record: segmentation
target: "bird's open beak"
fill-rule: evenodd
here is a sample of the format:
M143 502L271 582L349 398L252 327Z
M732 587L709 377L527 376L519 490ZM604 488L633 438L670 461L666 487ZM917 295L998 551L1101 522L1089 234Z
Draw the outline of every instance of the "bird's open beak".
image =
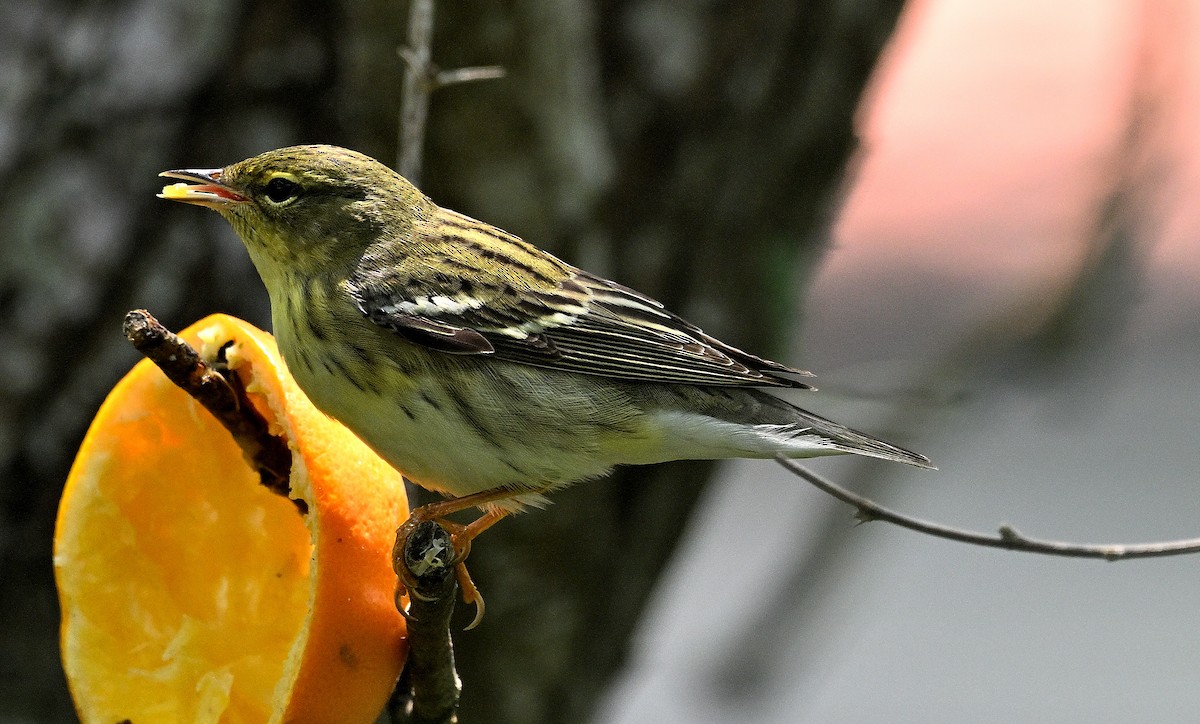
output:
M218 210L230 204L246 202L248 198L238 193L220 181L223 169L185 169L164 171L158 176L182 180L188 183L176 183L165 186L157 196L161 198L204 206Z

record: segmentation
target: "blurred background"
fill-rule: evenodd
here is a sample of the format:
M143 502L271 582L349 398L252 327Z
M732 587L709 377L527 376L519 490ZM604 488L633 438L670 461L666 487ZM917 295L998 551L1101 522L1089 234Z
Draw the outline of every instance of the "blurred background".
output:
M795 395L797 403L931 456L937 473L849 459L815 461L814 469L903 512L987 531L1005 522L1030 535L1097 543L1169 539L1200 535L1200 383L1200 217L1196 211L1200 12L1188 1L776 0L685 2L666 0L439 2L432 56L443 67L501 63L506 79L447 88L434 95L422 187L438 202L508 229L582 266L653 294L725 341L816 371L821 392ZM1200 595L1193 557L1109 564L976 549L869 523L768 461L680 464L633 470L562 492L552 508L504 522L475 546L472 570L490 604L483 627L457 637L465 722L1171 721L1192 719L1200 701L1190 670L1200 662L1200 631L1189 603ZM0 8L0 412L0 722L59 722L75 717L58 662L56 605L50 557L55 506L74 452L104 394L137 359L119 331L125 310L144 306L175 330L217 310L269 327L266 295L240 244L218 216L155 200L161 169L221 165L279 145L329 141L395 160L406 3L218 0L7 1Z

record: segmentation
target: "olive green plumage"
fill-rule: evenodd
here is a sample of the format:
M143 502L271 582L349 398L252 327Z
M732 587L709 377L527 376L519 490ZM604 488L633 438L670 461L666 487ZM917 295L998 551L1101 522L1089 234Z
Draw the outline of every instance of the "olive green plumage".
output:
M794 457L855 453L929 467L928 459L806 412L758 388L806 388L803 371L751 355L718 341L642 294L576 268L499 229L436 205L399 175L371 158L346 149L315 145L277 149L221 169L169 171L162 175L190 182L165 187L162 197L212 207L228 220L244 242L270 294L274 331L295 379L317 406L344 423L418 484L456 497L504 486L515 493L509 506L541 502L541 492L606 472L613 466L690 458L769 457L779 453Z

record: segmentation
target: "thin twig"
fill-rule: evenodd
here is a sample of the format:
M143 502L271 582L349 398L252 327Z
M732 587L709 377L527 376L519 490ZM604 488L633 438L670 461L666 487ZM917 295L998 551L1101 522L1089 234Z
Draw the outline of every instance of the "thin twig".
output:
M786 468L819 489L856 508L858 518L863 522L880 520L929 535L981 546L1059 556L1104 559L1110 561L1200 553L1200 538L1150 543L1126 544L1086 544L1031 538L1019 533L1013 526L1003 525L995 535L961 529L919 519L896 512L843 488L790 459L777 455L777 461Z
M389 708L390 720L422 724L444 724L456 721L461 685L455 669L453 647L449 626L458 590L453 561L455 554L449 531L435 521L421 521L404 540L397 540L393 555L393 566L399 576L408 581L409 604L406 610L398 597L396 606L406 615L409 653L404 679L393 693Z
M236 373L222 371L205 360L188 343L166 328L145 309L127 312L123 325L123 332L137 350L157 365L170 380L199 402L229 431L253 469L259 473L261 482L267 489L290 498L291 453L284 439L270 434L267 422L248 399L242 380ZM303 514L308 506L301 500L294 500ZM218 363L224 363L224 347L219 352Z
M501 66L478 66L474 67L467 67L437 72L433 78L433 91L452 85L470 82L499 79L504 77L507 71Z

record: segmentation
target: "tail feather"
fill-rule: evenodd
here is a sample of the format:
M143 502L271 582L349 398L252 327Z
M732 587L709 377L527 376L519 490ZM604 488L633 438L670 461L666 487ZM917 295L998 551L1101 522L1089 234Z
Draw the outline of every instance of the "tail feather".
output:
M785 426L791 430L782 429L778 431L795 440L797 445L791 449L787 446L778 451L790 457L808 457L812 455L813 437L819 438L825 446L836 451L873 457L907 464L928 469L936 469L928 457L895 445L788 404L792 414L802 419Z
M856 454L899 462L923 468L935 469L930 460L924 456L814 414L761 390L666 385L641 392L651 394L648 405L664 432L662 445L645 452L644 459L630 459L623 462L647 462L674 459L701 459L747 457L774 457L781 453L787 457L802 458L839 454Z

